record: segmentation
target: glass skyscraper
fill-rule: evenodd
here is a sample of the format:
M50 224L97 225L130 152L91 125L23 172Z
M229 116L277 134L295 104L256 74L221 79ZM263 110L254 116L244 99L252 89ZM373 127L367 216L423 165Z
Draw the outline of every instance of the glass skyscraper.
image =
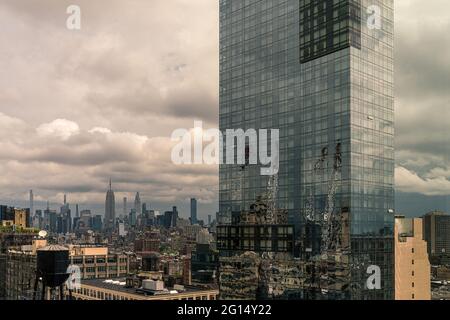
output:
M278 178L277 207L289 210L289 221L296 226L296 256L303 257L307 251L313 254L320 249L321 231L310 233L308 243L304 242L308 214L324 212L331 205L331 213L349 212L349 226L351 253L354 269L352 280L357 286L349 298L354 299L393 299L394 167L393 27L393 0L220 0L220 127L223 133L226 129L280 129L280 167ZM252 202L266 191L269 177L261 176L259 166L220 165L220 223L229 223L232 213L248 209ZM358 266L362 260L366 264L379 266L381 270L381 289L369 290L365 284L368 274ZM336 170L336 158L339 158L339 170Z

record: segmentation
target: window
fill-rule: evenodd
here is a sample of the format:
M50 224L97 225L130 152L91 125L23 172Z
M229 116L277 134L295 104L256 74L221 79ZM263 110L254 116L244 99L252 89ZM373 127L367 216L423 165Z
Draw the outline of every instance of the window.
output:
M106 263L105 262L105 258L103 258L97 257L96 262L100 264Z
M286 251L287 249L287 241L279 240L278 243L278 250L281 251Z
M250 227L247 227L243 229L244 236L253 236L254 234L254 228Z
M261 250L268 251L272 251L272 241L270 240L261 240L260 247Z
M94 264L94 257L88 257L90 258L86 258L85 261L86 264Z

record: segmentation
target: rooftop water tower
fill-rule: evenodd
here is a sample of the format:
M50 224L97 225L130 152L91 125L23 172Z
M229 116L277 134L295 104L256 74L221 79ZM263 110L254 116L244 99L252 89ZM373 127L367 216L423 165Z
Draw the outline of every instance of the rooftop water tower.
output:
M64 298L64 284L69 276L68 270L69 264L69 251L66 247L55 245L51 245L37 250L37 266L34 296L35 300L39 282L41 280L42 290L41 300L45 300L46 296L47 288L50 288L51 294L53 298L56 288L59 288L59 297L62 301Z

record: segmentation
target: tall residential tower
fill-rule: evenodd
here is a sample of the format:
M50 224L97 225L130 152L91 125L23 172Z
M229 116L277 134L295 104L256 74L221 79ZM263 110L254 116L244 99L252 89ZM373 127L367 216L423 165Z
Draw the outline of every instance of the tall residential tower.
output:
M30 210L30 214L33 218L35 213L34 210L34 197L33 190L30 190L29 194Z
M128 214L127 209L127 197L124 197L123 200L123 213L121 218L125 218Z
M142 213L142 209L140 196L139 192L137 192L135 197L134 206L135 212L136 210L137 217L140 217Z
M222 133L227 129L280 129L280 166L276 196L278 208L288 210L289 222L295 226L295 255L304 259L322 253L326 231L316 220L331 219L339 215L347 216L351 273L352 285L344 297L350 299L394 299L393 262L394 244L394 104L393 81L393 0L235 0L220 0L220 126ZM233 213L248 209L255 200L266 192L270 177L260 176L260 165L220 165L220 216L231 217ZM361 266L375 265L381 269L380 286L374 289L366 287L367 271Z
M114 192L112 189L112 184L111 179L109 183L109 188L106 195L105 208L105 215L104 226L106 231L110 232L114 231L115 225L115 197Z

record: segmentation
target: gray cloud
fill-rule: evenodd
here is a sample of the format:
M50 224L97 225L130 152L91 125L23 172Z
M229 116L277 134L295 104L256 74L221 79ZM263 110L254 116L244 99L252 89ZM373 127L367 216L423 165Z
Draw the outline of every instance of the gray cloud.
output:
M72 201L95 204L103 202L108 179L112 178L119 197L139 191L156 203L169 206L173 203L188 201L189 197L196 196L204 203L216 203L217 177L217 168L203 167L175 167L170 162L170 134L176 128L191 128L195 119L203 120L211 126L216 123L218 111L217 85L218 79L217 4L209 0L189 1L182 0L166 1L120 0L102 1L77 0L82 12L82 31L69 31L66 27L66 8L74 1L44 1L6 0L0 3L0 22L3 43L9 43L0 48L0 148L0 168L3 173L0 183L0 199L6 201L25 200L27 189L34 188L37 200L60 201L62 192L70 192ZM109 129L90 132L93 127ZM71 121L79 127L74 133ZM54 123L57 118L65 122Z
M450 135L450 113L449 109L450 101L450 61L447 56L450 51L450 20L448 12L449 5L447 1L440 0L426 1L410 0L412 1L396 1L396 98L396 113L397 169L396 175L397 189L404 192L431 195L449 195L449 175L436 176L432 174L439 170L448 171L450 167L449 155L450 151L449 139Z

